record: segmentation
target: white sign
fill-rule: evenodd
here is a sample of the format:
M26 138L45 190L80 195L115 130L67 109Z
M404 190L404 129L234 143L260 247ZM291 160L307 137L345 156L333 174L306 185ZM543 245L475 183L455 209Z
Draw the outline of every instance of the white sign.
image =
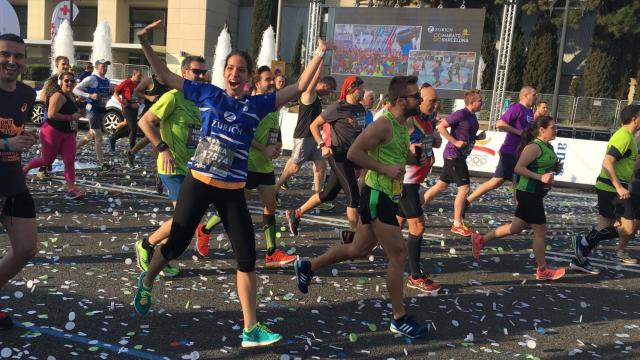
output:
M54 40L58 30L58 28L62 22L67 18L68 21L71 10L70 1L65 0L58 3L55 8L52 15L52 19L50 25L50 30L52 42ZM73 9L73 19L75 20L78 14L78 8L74 2Z
M555 177L555 181L587 185L594 185L601 168L601 164L606 151L607 142L566 138L556 138L552 143L558 158L564 162L563 172ZM467 158L468 167L470 171L478 172L489 176L494 173L499 161L499 150L504 140L506 133L502 132L487 131L486 139L477 141L472 152ZM443 143L439 149L434 149L436 157L435 167L443 167L443 151L447 142L444 138Z

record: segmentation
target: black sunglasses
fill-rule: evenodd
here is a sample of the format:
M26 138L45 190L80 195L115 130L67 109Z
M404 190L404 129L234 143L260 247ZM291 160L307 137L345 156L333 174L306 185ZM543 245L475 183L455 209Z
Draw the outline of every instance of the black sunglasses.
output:
M205 69L206 70L196 69L190 69L190 71L191 71L196 75L204 75L209 71Z
M417 100L422 100L420 92L416 92L416 93L404 96L399 97L402 98L413 98Z

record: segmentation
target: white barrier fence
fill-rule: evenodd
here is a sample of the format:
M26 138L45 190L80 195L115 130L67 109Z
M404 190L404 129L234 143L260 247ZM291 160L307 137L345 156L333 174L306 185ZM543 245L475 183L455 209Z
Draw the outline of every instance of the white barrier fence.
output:
M558 158L564 162L563 172L555 177L555 181L584 185L594 185L601 168L601 163L605 154L607 142L566 138L556 138L552 143ZM499 149L505 138L505 132L487 131L486 139L477 142L471 154L466 160L470 171L477 172L487 176L493 174L498 163L499 157ZM297 120L297 113L282 112L281 129L284 150L293 150L293 133ZM443 139L443 145L438 149L433 149L436 157L435 167L443 167L443 151L447 141Z

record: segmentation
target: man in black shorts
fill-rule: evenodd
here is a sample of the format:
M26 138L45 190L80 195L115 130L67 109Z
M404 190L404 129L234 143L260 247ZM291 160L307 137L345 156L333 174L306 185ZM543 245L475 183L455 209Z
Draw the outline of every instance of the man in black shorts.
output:
M310 124L322 113L322 97L328 95L336 89L336 83L333 77L327 76L320 79L321 68L319 69L314 76L311 83L305 92L300 96L298 115L298 120L294 131L293 138L294 145L291 156L285 165L282 173L277 182L275 187L277 192L290 177L297 173L305 162L313 161L314 186L314 193L318 194L321 190L325 175L326 167L326 161L322 155L321 150L317 148L317 144L310 132Z
M448 142L443 153L444 163L440 179L424 195L425 207L439 194L446 190L451 182L456 182L458 189L454 204L454 224L450 227L453 233L463 236L471 236L473 232L462 222L462 217L465 201L470 188L470 178L466 158L470 154L477 139L482 139L484 135L476 136L479 126L476 114L482 107L482 98L478 90L470 90L465 93L465 107L453 113L446 119L441 121L437 127L438 131ZM451 134L446 130L451 126Z
M531 107L535 104L537 94L535 89L529 86L525 86L520 90L519 97L519 102L509 106L507 110L496 123L496 127L501 130L506 132L505 140L499 150L500 158L493 177L479 186L476 190L467 197L465 204L465 210L479 198L488 192L498 188L508 180L514 182L514 171L517 160L517 153L521 140L521 136L531 125L534 119L534 115Z
M34 201L26 185L24 175L21 169L21 153L32 147L37 140L36 130L25 132L25 124L31 112L35 99L34 89L16 80L26 67L26 47L22 38L14 34L2 34L0 38L0 177L0 206L2 210L0 219L6 230L12 247L0 261L0 288L13 278L37 253L37 231ZM14 323L6 312L0 311L0 329L11 329Z

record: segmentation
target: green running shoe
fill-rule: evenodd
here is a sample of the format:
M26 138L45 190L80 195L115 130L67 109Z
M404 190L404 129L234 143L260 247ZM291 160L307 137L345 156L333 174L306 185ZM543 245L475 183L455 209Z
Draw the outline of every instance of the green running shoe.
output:
M331 202L324 202L320 204L316 207L316 208L321 211L329 211L334 209L335 207L335 205Z
M245 329L243 329L242 336L242 340L241 347L251 347L264 346L272 344L281 340L282 336L279 334L273 332L264 325L257 323L248 331Z
M180 272L179 269L168 264L160 273L161 276L166 277L174 277L178 275L179 275Z
M137 240L135 246L136 256L137 260L137 264L140 270L145 271L147 271L150 263L151 256L150 252L143 247L143 240Z
M148 272L142 272L139 278L138 286L136 292L134 300L134 307L136 312L141 315L145 315L149 310L152 304L152 298L151 289L145 288L143 284L143 280L147 273Z

